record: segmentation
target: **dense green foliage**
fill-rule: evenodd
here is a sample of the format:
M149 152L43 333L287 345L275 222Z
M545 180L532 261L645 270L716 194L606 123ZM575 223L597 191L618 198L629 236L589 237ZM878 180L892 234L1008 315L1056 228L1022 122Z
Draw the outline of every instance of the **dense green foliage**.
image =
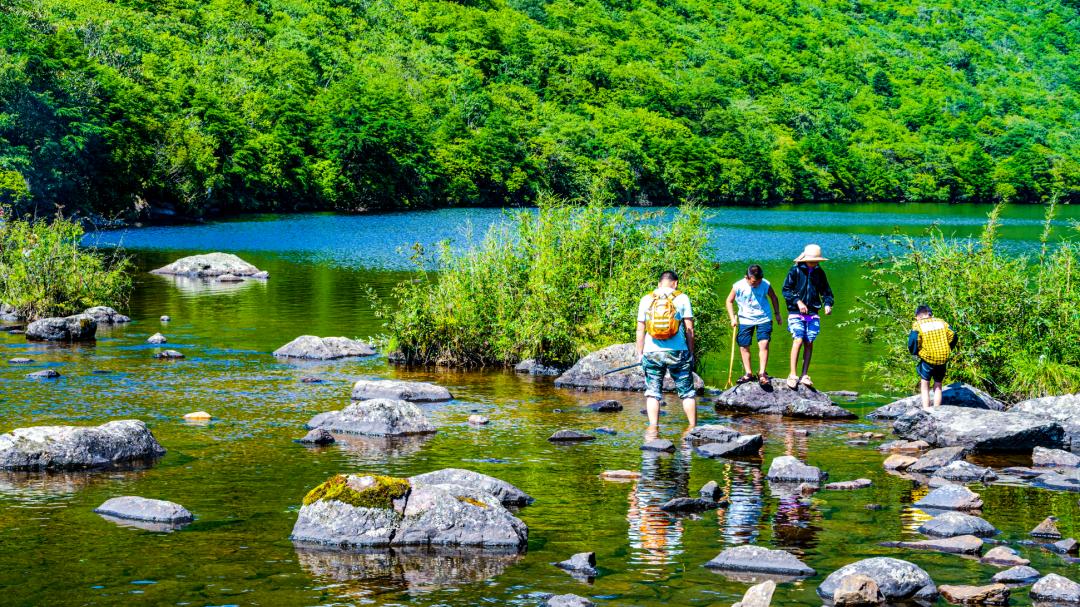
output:
M892 387L911 387L915 380L912 358L905 345L917 304L929 304L937 316L949 322L959 339L947 380L964 381L1010 400L1080 391L1080 244L1073 242L1050 243L1051 223L1057 205L1049 205L1042 247L1037 258L1003 252L997 237L999 206L992 213L979 241L946 240L936 228L926 248L909 238L895 238L868 263L870 287L854 314L865 339L883 342L883 356L868 365L868 371L883 378Z
M1054 191L1067 203L1080 194L1080 10L1074 0L987 3L974 0L882 0L736 0L720 3L697 0L122 0L10 0L0 5L0 202L111 215L173 206L184 215L263 209L325 208L347 210L445 205L531 203L541 190L572 198L597 190L611 192L621 204L692 200L709 203L821 200L916 201L1043 201Z
M409 362L455 366L511 365L529 357L566 366L593 349L635 339L637 307L640 297L654 289L661 271L674 268L681 275L680 289L691 297L696 321L697 350L704 352L714 348L724 332L713 321L722 317L723 300L715 283L719 276L710 257L703 210L688 205L669 215L612 210L596 200L579 207L542 195L538 212L515 212L512 223L496 224L480 242L460 253L446 246L434 257L435 274L421 269L419 279L403 282L396 292L396 306L385 311L391 349L398 349ZM424 256L416 260L427 266Z
M83 230L79 223L58 217L50 221L12 218L0 222L0 303L13 307L20 316L31 319L77 313L93 306L102 305L123 307L131 290L130 262L117 250L103 252L81 246Z

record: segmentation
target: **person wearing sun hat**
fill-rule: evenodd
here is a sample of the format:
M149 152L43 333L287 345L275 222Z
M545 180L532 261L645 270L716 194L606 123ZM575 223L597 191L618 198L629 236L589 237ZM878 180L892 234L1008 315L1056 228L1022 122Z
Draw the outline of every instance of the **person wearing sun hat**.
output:
M790 270L783 284L782 292L788 312L788 327L793 339L790 361L790 372L786 382L792 390L800 384L808 386L813 385L808 373L813 350L813 344L820 332L820 320L819 311L827 315L831 314L834 301L833 294L824 270L819 264L828 259L823 256L821 247L815 244L807 244L800 255L794 259L795 264ZM797 372L800 348L802 352L801 374Z

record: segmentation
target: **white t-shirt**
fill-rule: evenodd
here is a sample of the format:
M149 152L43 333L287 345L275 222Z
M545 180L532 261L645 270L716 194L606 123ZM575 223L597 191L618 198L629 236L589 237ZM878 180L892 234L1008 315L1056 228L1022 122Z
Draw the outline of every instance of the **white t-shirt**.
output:
M643 353L662 351L684 351L689 349L686 341L684 325L680 322L678 332L675 336L665 340L656 340L646 332ZM689 297L684 292L673 300L676 311L676 319L680 321L684 319L692 319L693 315ZM637 322L646 322L647 314L652 302L652 292L642 298L639 305ZM655 292L670 293L675 290L668 288L658 288Z
M763 278L756 288L750 286L747 280L744 278L734 283L733 288L735 295L735 301L738 305L738 320L740 325L754 325L767 324L771 322L772 312L771 304L768 298L768 292L771 284Z

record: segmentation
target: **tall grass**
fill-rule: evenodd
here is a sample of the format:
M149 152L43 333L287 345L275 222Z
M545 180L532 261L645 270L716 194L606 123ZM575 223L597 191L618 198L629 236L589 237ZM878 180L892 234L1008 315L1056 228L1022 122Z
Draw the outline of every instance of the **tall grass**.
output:
M576 206L550 196L540 197L537 211L520 211L490 229L480 241L457 253L446 243L431 258L417 250L418 277L397 287L395 308L386 311L390 347L398 349L408 362L468 367L510 365L527 358L536 358L546 363L566 365L595 348L634 340L638 299L655 287L660 271L673 268L682 278L679 288L691 296L698 328L698 350L708 350L721 336L712 319L719 319L723 299L717 296L715 263L711 259L703 210L689 203L671 214L634 212L611 208L600 199Z
M935 315L948 321L959 336L958 348L949 367L949 378L969 383L1008 400L1080 391L1080 245L1051 237L1057 202L1052 202L1047 209L1039 253L1026 255L1004 252L998 239L1001 205L992 210L978 240L947 239L938 228L932 228L928 244L908 237L891 237L867 264L869 289L860 300L851 322L858 325L865 340L882 344L882 355L867 365L868 372L883 379L890 388L912 387L915 378L905 343L917 304L931 305Z

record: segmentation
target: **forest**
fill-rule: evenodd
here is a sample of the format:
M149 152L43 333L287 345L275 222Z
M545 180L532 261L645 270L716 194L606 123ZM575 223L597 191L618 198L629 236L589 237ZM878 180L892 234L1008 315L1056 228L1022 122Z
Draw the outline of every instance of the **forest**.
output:
M543 192L576 200L602 194L618 204L764 204L813 201L1080 202L1080 3L1074 0L980 2L975 0L456 0L8 0L0 5L0 204L19 214L63 214L94 219L192 218L253 211L335 210L345 212L479 205L530 206Z

